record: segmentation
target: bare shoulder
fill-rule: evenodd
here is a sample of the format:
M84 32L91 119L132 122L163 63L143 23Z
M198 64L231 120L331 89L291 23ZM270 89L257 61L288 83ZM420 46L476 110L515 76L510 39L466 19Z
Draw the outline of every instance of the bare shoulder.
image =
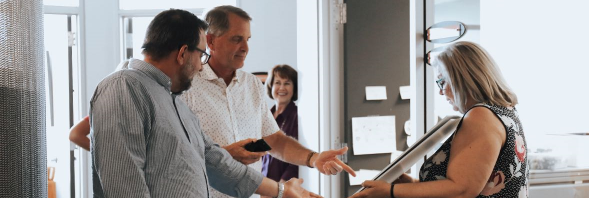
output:
M459 131L460 136L465 136L471 138L490 138L498 140L500 139L503 145L506 136L505 129L502 123L498 117L489 109L485 107L475 107L465 114L462 125Z

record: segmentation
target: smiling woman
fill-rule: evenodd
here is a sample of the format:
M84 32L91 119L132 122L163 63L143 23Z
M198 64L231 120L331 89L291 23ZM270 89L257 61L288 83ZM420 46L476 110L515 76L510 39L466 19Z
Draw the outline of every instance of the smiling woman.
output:
M267 94L276 104L270 109L280 129L289 136L298 140L298 109L294 102L298 99L298 76L297 71L288 65L276 65L269 73L266 83ZM287 181L292 178L298 178L299 167L274 158L270 155L265 155L263 158L263 162L262 173L267 177L276 181Z

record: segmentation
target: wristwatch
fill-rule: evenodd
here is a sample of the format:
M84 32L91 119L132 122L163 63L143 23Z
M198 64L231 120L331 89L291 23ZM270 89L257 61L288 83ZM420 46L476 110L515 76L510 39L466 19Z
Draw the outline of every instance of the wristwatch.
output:
M276 198L281 198L283 197L284 189L284 184L280 182L276 182L278 183L278 194Z

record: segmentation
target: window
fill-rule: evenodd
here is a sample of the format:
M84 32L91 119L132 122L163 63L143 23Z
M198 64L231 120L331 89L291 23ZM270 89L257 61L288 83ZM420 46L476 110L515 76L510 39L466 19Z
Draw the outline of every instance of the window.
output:
M188 8L203 8L210 9L217 6L222 5L236 5L236 0L217 0L213 1L207 0L194 0L190 1L180 0L153 1L153 0L149 1L141 0L119 0L119 8L122 10L137 10L160 9L167 9L171 8L184 9L188 10Z
M516 106L524 129L528 148L527 154L531 172L531 185L546 184L587 182L586 178L580 178L578 172L589 170L589 158L585 153L589 148L589 126L587 122L589 107L589 92L583 85L587 85L586 78L589 68L583 66L587 50L585 49L589 42L576 36L575 32L586 32L589 28L582 25L589 16L582 8L589 6L588 2L572 1L553 3L544 3L533 1L508 2L504 1L470 1L466 0L446 1L439 0L435 5L435 22L446 21L461 21L467 25L467 34L461 39L481 44L492 56L501 70L507 82L518 97L519 102ZM441 116L454 114L437 88L435 88L435 114ZM534 5L535 9L528 9L529 5ZM436 87L432 79L432 86Z
M79 161L74 161L79 158L79 152L74 152L75 147L69 142L69 130L73 123L78 120L79 116L80 93L79 68L79 55L78 34L79 30L78 11L78 0L64 1L53 1L45 0L44 15L44 41L46 64L46 116L47 158L47 166L55 167L55 176L57 197L71 197L72 189L72 184L74 184L74 189L79 189L80 185ZM72 190L76 193L80 190Z
M74 7L78 7L79 5L79 0L43 0L43 4L46 6L61 6Z
M589 6L589 2L581 1L565 1L557 3L541 3L534 1L509 2L510 6L500 5L494 2L481 2L481 25L484 29L481 34L481 42L492 55L504 74L506 79L518 96L520 103L518 107L522 123L525 128L530 162L533 167L537 163L555 163L547 167L540 164L535 168L552 170L572 168L589 168L589 157L583 152L589 149L586 145L589 140L589 127L587 123L589 108L589 91L586 91L588 67L586 67L583 58L587 53L586 47L589 43L586 39L579 39L574 32L586 32L589 28L582 25L589 16L582 8ZM530 4L534 4L535 9L526 9ZM545 15L549 11L554 14Z
M237 1L233 0L207 1L202 0L194 1L184 1L180 0L160 1L146 2L139 0L120 0L119 3L122 28L122 50L124 59L134 58L139 59L144 59L143 55L141 54L143 41L148 26L152 19L160 12L166 9L173 8L183 9L191 12L201 19L206 15L205 11L220 5L235 5Z

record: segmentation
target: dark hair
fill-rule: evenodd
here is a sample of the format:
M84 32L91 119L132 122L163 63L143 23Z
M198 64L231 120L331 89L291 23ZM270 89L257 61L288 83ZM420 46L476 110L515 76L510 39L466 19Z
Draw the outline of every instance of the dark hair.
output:
M252 74L257 76L258 75L268 75L268 72L252 72Z
M226 32L229 28L229 14L232 13L246 20L251 21L251 17L245 11L240 8L227 5L223 5L225 6L220 6L216 7L208 12L205 18L206 22L208 23L210 27L208 33L212 34L216 36L220 36Z
M281 65L277 65L271 69L268 73L268 77L266 81L267 92L268 96L272 99L274 99L272 95L272 90L274 78L275 74L283 78L291 80L293 83L293 92L292 101L296 101L298 98L298 83L297 85L298 79L297 81L298 77L297 71L290 66L285 64Z
M155 61L159 60L167 56L172 52L179 49L184 45L187 45L189 51L195 51L200 41L200 30L206 31L208 27L206 23L188 11L176 9L171 9L159 13L151 22L148 26L144 42L142 46L143 50L143 54L148 55Z

